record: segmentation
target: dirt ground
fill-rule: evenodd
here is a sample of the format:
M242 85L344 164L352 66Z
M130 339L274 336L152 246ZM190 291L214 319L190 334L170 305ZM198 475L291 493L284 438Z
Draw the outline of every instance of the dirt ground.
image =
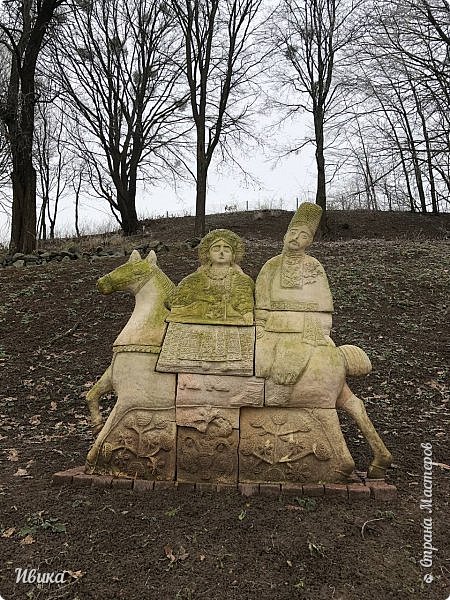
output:
M330 234L309 251L325 265L335 302L333 338L337 344L356 343L366 350L373 362L373 372L367 378L351 380L350 385L365 402L369 414L395 458L387 479L398 487L398 500L388 503L363 502L357 503L327 499L245 498L235 493L222 494L163 491L138 496L130 491L51 487L52 473L82 464L93 440L84 399L86 391L110 363L112 343L131 313L132 298L124 295L100 296L94 287L96 279L122 263L125 259L82 260L0 271L0 598L32 600L243 599L372 600L426 598L444 600L450 595L449 567L448 357L445 353L448 337L449 243L445 240L449 218L355 212L331 214ZM241 267L254 278L266 260L281 251L281 241L291 214L238 214L209 217L209 227L230 227L246 239L247 253ZM196 251L172 248L157 255L161 268L176 282L196 268ZM192 237L191 218L147 222L148 237L169 243ZM358 467L365 470L371 460L368 447L353 424L342 415L343 430ZM432 445L433 468L432 515L421 509L425 442ZM29 567L42 573L68 571L65 584L16 583L16 569ZM432 567L423 566L424 519L432 516ZM103 402L105 413L113 407L112 396Z

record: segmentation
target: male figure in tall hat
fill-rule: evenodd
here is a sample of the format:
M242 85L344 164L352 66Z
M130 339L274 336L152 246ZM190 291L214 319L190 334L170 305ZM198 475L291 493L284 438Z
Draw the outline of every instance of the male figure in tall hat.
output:
M332 324L333 301L324 269L318 260L306 254L305 250L311 245L320 221L322 210L317 204L303 203L294 215L285 234L282 254L274 257L264 264L256 281L255 298L257 335L256 350L256 376L273 379L274 383L285 385L295 385L307 366L313 347L334 345L329 336Z

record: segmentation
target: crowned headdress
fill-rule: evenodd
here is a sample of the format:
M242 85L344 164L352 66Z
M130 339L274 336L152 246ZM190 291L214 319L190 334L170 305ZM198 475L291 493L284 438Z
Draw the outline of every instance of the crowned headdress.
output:
M213 244L220 240L224 241L232 248L234 257L233 262L239 265L244 255L244 244L242 240L238 235L231 231L226 229L217 229L211 231L203 237L200 243L198 251L201 264L204 265L208 263L209 259L209 250Z
M295 213L288 227L288 231L294 227L302 225L307 226L313 236L314 236L319 225L322 213L322 208L316 204L305 202L307 203L302 203Z

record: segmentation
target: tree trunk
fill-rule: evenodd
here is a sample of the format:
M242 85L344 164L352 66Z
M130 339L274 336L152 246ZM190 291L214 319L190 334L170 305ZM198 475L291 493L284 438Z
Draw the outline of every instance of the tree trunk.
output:
M207 188L207 173L208 167L205 152L205 135L203 127L199 127L197 131L197 159L196 182L196 210L194 232L194 237L203 237L205 234L206 192Z
M317 107L314 112L314 124L315 128L316 150L315 155L317 170L316 202L322 209L322 217L320 223L320 230L321 234L326 234L328 230L326 212L326 175L325 168L324 145L324 131L323 122L324 116L322 110Z
M38 238L41 240L46 240L47 238L46 215L46 198L44 197L42 201L42 203L39 220L38 221Z
M14 169L12 174L13 194L11 236L10 247L9 251L12 253L17 252L30 253L35 250L36 242L36 172L32 165L31 157L23 164L19 165Z
M194 237L204 237L206 228L205 219L206 191L207 174L205 169L197 169L196 203L196 209L194 233Z
M76 234L78 239L79 238L81 237L80 233L79 224L79 208L80 198L81 182L82 178L81 177L81 173L80 173L77 187L75 190L75 228Z
M133 235L137 233L139 226L135 203L135 196L129 191L122 192L118 192L117 199L117 204L119 209L121 225L123 232L126 236Z

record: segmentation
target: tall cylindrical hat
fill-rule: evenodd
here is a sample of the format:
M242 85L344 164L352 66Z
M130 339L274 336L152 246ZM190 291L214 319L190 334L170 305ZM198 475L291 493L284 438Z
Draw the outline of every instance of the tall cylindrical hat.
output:
M288 227L288 231L292 228L301 225L307 226L310 230L313 237L314 236L319 225L322 213L322 208L316 204L306 202L301 204L294 215Z

